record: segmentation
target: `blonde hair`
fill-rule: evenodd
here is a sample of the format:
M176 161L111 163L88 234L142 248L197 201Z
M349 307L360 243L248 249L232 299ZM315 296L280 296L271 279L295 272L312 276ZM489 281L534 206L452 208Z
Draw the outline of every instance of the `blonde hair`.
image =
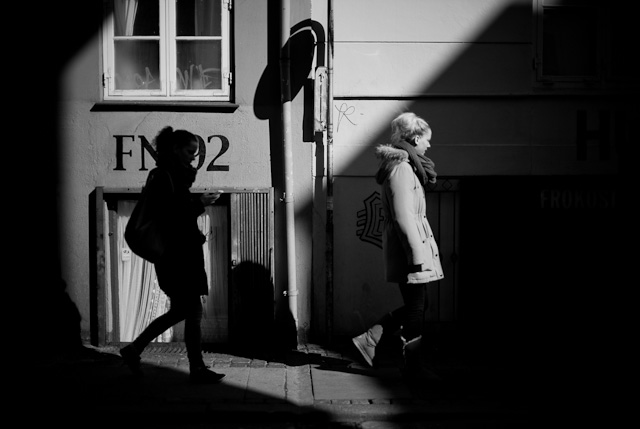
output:
M423 135L431 130L429 124L423 119L412 112L404 112L391 121L391 142L396 143L403 140L408 142L414 146L414 137Z

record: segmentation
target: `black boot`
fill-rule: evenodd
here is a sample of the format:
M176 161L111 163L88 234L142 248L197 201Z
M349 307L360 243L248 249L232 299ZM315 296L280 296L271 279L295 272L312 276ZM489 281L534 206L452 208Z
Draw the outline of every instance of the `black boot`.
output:
M144 375L140 367L141 358L138 352L137 352L132 344L130 344L120 349L120 354L123 359L125 365L127 365L131 371L135 376L140 377Z
M407 341L402 337L403 343L404 371L405 375L416 375L420 373L422 368L421 355L421 336L419 336Z
M380 320L378 324L382 326L385 334L398 334L398 332L402 327L400 323L400 318L395 316L391 312L384 315Z

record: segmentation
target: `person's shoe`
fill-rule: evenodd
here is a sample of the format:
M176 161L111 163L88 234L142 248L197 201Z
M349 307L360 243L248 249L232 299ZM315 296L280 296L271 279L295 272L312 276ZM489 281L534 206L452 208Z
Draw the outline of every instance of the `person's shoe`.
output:
M373 361L375 357L375 349L382 335L383 329L381 325L374 325L374 326L361 335L352 338L352 341L367 363L372 367L374 366Z
M120 349L120 354L123 359L123 363L128 366L131 371L134 375L139 377L143 375L140 365L141 360L139 355L130 344Z
M205 367L201 367L194 369L190 370L189 379L191 383L198 384L214 384L220 382L225 376L225 374L220 374L210 370Z

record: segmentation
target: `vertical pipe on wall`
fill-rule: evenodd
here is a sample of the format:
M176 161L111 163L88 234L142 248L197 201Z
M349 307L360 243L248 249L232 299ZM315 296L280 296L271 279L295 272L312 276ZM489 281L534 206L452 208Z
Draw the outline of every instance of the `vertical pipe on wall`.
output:
M327 88L328 92L327 99L327 170L326 213L326 320L326 328L327 342L331 344L333 337L333 244L334 237L333 234L333 62L334 54L333 50L334 46L333 33L333 4L332 0L328 0L328 36L327 75Z
M285 187L284 196L286 223L287 269L287 295L289 304L289 308L297 330L298 324L297 295L298 296L296 273L295 230L295 209L294 205L295 199L294 193L291 118L290 55L290 15L291 9L290 0L280 0L281 23L280 28L280 78L282 113L282 126L285 178Z

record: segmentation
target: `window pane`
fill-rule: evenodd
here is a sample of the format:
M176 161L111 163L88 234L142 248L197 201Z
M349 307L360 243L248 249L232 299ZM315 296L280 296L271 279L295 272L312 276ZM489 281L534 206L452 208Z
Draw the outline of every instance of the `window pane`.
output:
M597 19L595 9L583 7L565 7L563 8L546 8L543 13L543 74L550 76L595 76L597 65L596 43Z
M115 41L115 89L120 90L143 89L160 89L159 58L159 41Z
M114 0L114 14L115 36L155 36L159 35L159 0Z
M178 36L221 36L221 0L176 0L176 7L177 20L176 27Z
M177 42L177 81L178 89L184 90L187 89L221 89L222 85L221 66L221 42L217 40L215 41L181 41Z

